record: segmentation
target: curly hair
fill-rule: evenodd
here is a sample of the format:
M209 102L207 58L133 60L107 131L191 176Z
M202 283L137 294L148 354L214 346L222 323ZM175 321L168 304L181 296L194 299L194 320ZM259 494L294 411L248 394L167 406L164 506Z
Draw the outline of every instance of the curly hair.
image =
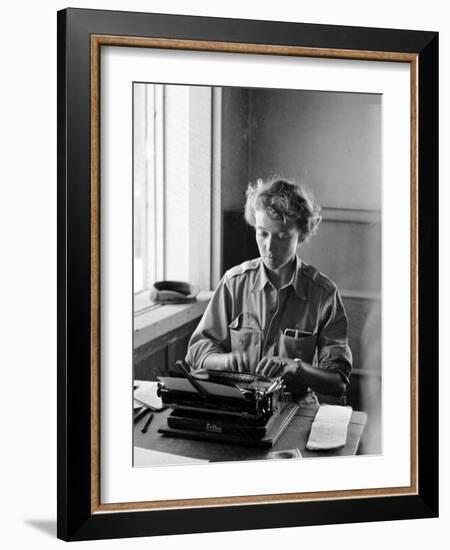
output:
M264 210L271 219L284 221L282 223L294 222L301 233L301 243L307 240L315 234L321 221L320 208L311 192L302 185L293 181L289 181L276 175L265 180L259 179L254 184L250 182L247 189L244 217L248 224L255 227L255 211Z

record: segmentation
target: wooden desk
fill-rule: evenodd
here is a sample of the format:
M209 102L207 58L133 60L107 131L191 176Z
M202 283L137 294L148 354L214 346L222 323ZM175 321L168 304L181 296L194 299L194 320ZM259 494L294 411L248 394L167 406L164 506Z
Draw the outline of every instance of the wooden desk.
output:
M353 411L348 430L346 444L343 448L326 451L310 451L305 448L313 420L318 407L305 406L299 408L295 416L283 434L272 448L260 448L196 440L169 437L158 433L158 429L165 421L170 409L155 414L147 432L143 434L141 430L148 416L148 414L134 425L134 445L146 449L217 462L244 460L259 460L267 458L268 452L298 448L304 458L330 456L351 456L356 454L367 417L364 412Z

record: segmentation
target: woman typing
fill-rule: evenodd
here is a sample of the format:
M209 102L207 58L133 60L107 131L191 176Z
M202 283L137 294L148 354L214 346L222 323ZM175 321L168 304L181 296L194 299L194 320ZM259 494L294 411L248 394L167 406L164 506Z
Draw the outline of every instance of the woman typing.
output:
M315 399L315 392L341 397L345 393L352 366L352 357L347 338L347 318L337 287L331 280L301 259L301 244L315 233L320 222L319 208L300 184L275 177L265 182L261 180L248 187L245 208L245 219L254 229L260 257L233 267L224 274L198 326L190 339L186 360L191 367L200 367L210 370L229 370L259 373L271 377L282 376L289 391L301 397Z

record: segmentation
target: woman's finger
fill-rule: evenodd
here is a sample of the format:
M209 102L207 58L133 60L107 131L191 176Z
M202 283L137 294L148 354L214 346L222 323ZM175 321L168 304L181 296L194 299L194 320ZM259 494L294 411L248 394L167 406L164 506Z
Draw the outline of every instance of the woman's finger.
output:
M241 373L245 372L245 367L242 354L238 353L236 356L237 370Z
M250 363L248 355L246 352L243 352L242 357L242 359L244 367L244 372L250 372Z
M275 363L274 364L270 372L269 376L276 377L274 376L279 376L283 373L284 369L284 364L279 362Z
M281 376L284 372L285 367L285 363L283 361L277 360L273 359L275 360L272 360L270 366L266 368L264 373L265 375L270 377Z
M261 374L262 371L265 367L267 363L268 359L267 357L263 357L259 362L258 364L255 372L259 374Z
M262 374L265 376L269 376L272 369L275 364L276 364L272 358L268 358L267 362L263 369L262 370Z
M262 372L263 375L266 376L270 376L270 374L272 370L273 364L273 360L269 360L266 365Z
M228 368L233 371L238 370L238 366L236 361L236 357L234 353L230 353L228 356Z

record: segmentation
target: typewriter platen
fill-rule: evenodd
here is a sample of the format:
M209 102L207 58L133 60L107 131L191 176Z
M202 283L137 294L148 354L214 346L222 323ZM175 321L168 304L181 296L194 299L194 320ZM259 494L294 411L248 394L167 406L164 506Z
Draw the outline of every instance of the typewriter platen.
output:
M261 375L224 371L211 371L200 369L189 372L187 366L179 363L187 377L159 377L158 392L164 404L172 408L166 424L157 431L169 436L201 439L256 446L272 446L282 433L294 416L298 406L287 398L284 393L284 385L281 378L269 378Z

